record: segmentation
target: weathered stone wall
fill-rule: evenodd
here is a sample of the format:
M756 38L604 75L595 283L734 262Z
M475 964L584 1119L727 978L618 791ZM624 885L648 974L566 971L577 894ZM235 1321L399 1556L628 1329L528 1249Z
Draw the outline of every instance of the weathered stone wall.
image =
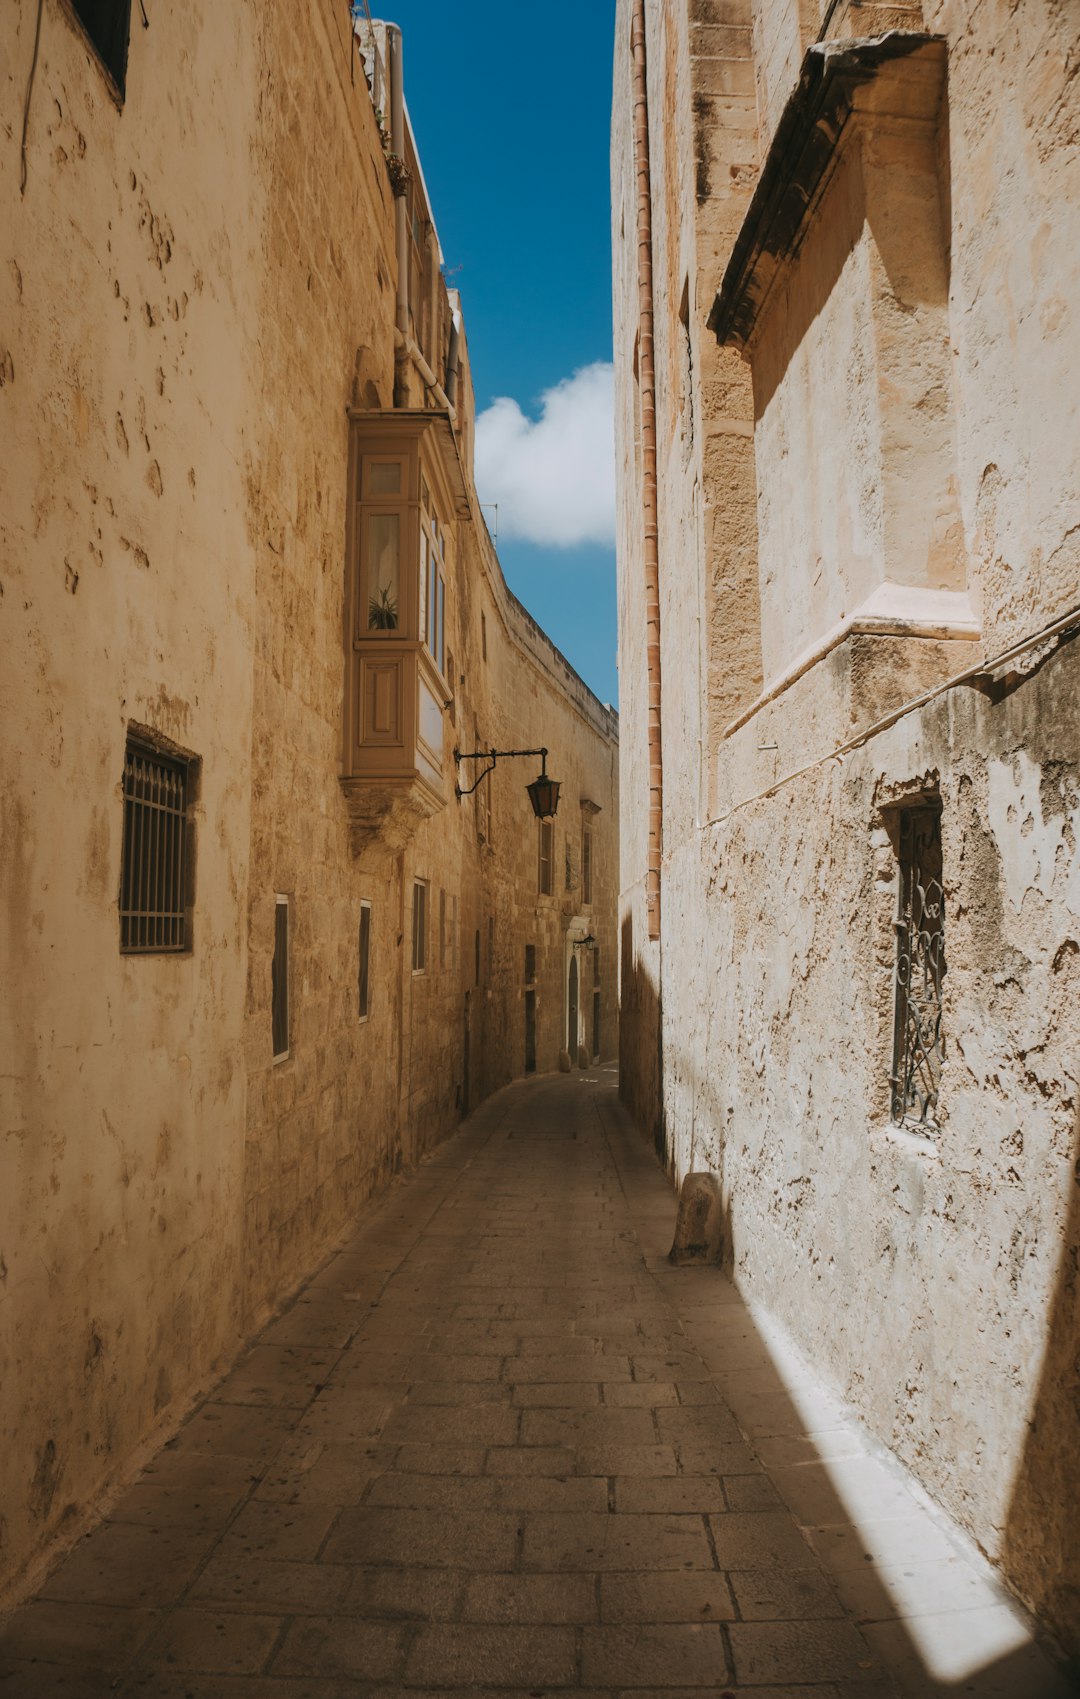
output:
M722 1178L728 1262L887 1443L998 1562L1011 1585L1078 1652L1080 1554L1067 1508L1080 1494L1076 1342L1080 1207L1075 1064L1080 1028L1072 979L1080 916L1074 861L1080 751L1076 650L1054 641L996 669L992 658L1076 605L1080 433L1061 343L1078 299L1077 210L1076 16L1056 5L1013 12L993 2L969 28L963 7L879 19L945 34L950 62L938 141L947 272L945 377L927 385L936 422L952 411L951 469L963 578L981 623L979 643L853 633L783 681L799 651L849 610L847 595L825 609L817 592L857 568L849 539L822 535L834 518L820 480L858 472L842 421L859 408L867 362L848 359L833 326L869 293L844 278L881 260L881 244L859 217L837 244L838 221L813 223L795 266L837 247L810 314L771 308L788 346L770 374L754 364L755 410L733 350L701 348L691 444L685 415L660 406L665 783L662 957L651 964L648 999L624 999L620 1035L625 1058L649 1050L657 1003L662 1007L662 1067L634 1075L628 1094L647 1127L662 1126L674 1176L709 1167ZM686 8L648 4L658 384L677 384L678 313L688 244L697 241L699 339L747 202L726 222L711 190L725 178L739 192L731 135L696 88L693 46L702 28L736 28L731 6L690 0ZM933 787L942 796L947 963L939 1133L928 1142L889 1124L898 868L889 805ZM630 362L638 307L632 231L617 209L631 193L625 5L617 36L613 141L623 783L623 909L633 909L644 872L644 653ZM800 64L787 48L797 8L763 3L753 18L762 160ZM701 120L693 156L707 165L690 194L681 151L664 166L664 134L678 134L688 101ZM891 386L927 378L904 363L882 374L872 339L867 351L881 419L893 426ZM869 502L903 536L903 489L872 486ZM690 33L676 54L676 114L664 107L665 64L686 12ZM798 426L786 436L765 417L782 379ZM829 35L865 34L865 11L836 9ZM696 763L698 813L680 765L668 785L667 758ZM732 451L740 432L758 494L747 499L746 463ZM942 690L948 677L983 666L979 679ZM695 501L708 517L694 543Z
M5 146L0 165L0 215L11 240L0 279L0 631L2 960L0 1215L0 1589L19 1585L234 1353L261 1316L311 1268L364 1198L448 1131L482 1096L524 1070L524 943L537 944L537 1068L555 1069L563 1042L567 926L600 940L603 1051L616 1040L617 724L508 593L481 522L456 525L448 597L457 700L443 727L450 795L455 741L550 747L550 770L563 781L553 898L537 898L536 827L524 793L530 762L498 769L491 843L478 844L475 803L448 802L402 855L352 855L340 783L348 404L389 406L393 384L394 214L385 158L344 6L153 9L148 30L133 19L126 99L121 110L67 8L46 0L28 127L26 193L19 194L18 148L37 8L24 0L0 20ZM181 956L119 956L117 918L125 734L134 721L198 756L193 950ZM270 997L274 893L291 897L290 1059L272 1065ZM596 802L594 904L582 908L579 861L568 893L562 876L564 833L580 838L581 798ZM427 973L411 974L412 878L430 879ZM371 1016L358 1018L360 900L372 903ZM440 891L459 922L456 948L439 952ZM466 1007L471 1031L467 1102L463 1070Z

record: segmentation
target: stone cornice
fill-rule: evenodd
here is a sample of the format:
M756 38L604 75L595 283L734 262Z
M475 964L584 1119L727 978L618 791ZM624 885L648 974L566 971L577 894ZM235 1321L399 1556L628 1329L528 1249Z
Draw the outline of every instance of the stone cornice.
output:
M945 39L920 32L890 31L881 37L815 44L806 54L797 86L781 115L753 196L707 321L718 342L746 350L777 276L796 251L837 156L841 138L853 113L864 112L881 118L929 121L936 117L945 80L946 48Z

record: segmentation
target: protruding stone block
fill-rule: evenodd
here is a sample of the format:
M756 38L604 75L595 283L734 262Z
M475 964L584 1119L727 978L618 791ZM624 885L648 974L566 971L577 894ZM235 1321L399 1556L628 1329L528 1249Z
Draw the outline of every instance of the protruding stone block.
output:
M685 1176L680 1193L674 1241L668 1258L675 1265L716 1262L720 1259L723 1247L722 1208L719 1185L715 1175L702 1170Z

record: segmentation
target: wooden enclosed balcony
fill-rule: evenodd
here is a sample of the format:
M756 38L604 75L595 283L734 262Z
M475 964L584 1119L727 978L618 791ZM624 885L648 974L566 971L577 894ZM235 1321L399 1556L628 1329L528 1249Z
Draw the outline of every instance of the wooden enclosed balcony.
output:
M445 656L454 607L448 602L459 521L468 521L471 511L449 414L426 410L351 411L345 648L346 676L342 781L357 854L377 839L389 849L401 849L421 822L445 805L449 794L443 720L453 694Z

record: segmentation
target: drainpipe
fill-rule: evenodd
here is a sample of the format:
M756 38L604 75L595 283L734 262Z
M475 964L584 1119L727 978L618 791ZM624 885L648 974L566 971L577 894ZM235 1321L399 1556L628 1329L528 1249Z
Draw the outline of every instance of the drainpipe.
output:
M656 940L660 934L660 885L662 834L661 676L657 470L650 158L646 59L645 0L633 0L632 24L634 163L636 181L639 324L639 378L643 474L642 487L645 594L649 785L646 909L648 937Z
M459 315L455 312L452 317L446 364L446 379L445 388L451 409L456 409L459 362Z
M389 62L391 150L391 179L394 197L395 237L397 265L395 360L394 406L403 406L407 398L405 376L406 350L409 339L409 256L406 194L408 178L405 156L405 132L402 45L401 30L389 23L386 27Z
M424 357L412 336L402 337L400 331L395 328L395 347L399 364L411 359L424 382L426 387L433 395L438 405L449 413L452 420L456 418L456 408L447 393L439 383L436 374Z

